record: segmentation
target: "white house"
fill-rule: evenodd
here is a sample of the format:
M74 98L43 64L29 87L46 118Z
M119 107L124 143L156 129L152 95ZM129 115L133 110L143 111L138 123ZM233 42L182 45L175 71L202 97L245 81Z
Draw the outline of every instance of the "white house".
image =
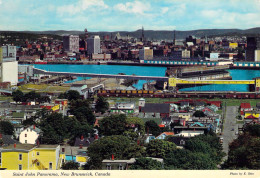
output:
M34 125L32 126L31 126L27 128L24 129L20 134L19 138L19 142L23 144L35 144L37 139L38 139L39 135L41 132L41 130Z

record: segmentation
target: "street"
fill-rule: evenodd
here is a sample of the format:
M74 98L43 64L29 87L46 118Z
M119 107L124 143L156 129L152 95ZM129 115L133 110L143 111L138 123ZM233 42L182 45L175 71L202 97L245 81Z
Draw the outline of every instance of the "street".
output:
M236 117L238 114L238 106L227 106L226 108L226 112L224 125L223 136L223 150L227 155L228 153L229 147L228 149L229 143L230 143L238 136L234 133L238 132L238 127L236 123ZM227 158L226 156L225 158Z

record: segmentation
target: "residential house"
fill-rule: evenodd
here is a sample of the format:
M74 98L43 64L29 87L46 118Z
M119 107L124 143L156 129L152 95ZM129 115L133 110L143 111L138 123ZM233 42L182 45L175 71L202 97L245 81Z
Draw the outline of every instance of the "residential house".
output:
M197 135L203 134L207 132L208 131L208 127L198 126L192 126L192 127L188 125L189 126L175 126L174 128L174 132L176 136L181 135L179 136L191 137Z
M33 125L29 127L24 129L20 134L19 137L19 141L23 144L35 144L41 132L41 130L34 125Z
M164 103L145 103L144 107L141 107L141 113L144 113L145 116L146 112L148 114L153 114L155 117L157 113L158 114L160 115L160 118L167 117L169 117L170 111L170 104Z
M243 115L244 115L245 112L252 111L253 109L250 104L251 103L241 103L240 108L240 114Z
M26 116L25 116L24 112L13 112L11 118L7 119L13 124L22 124L23 121L26 120Z
M135 109L135 103L117 103L112 107L110 108L110 112L113 113L122 113L129 114L133 114Z
M61 161L62 163L70 161L76 162L80 164L80 166L83 166L88 160L87 151L87 147L85 146L61 146L60 153Z
M102 163L102 170L128 170L130 166L134 164L136 161L136 159L134 158L129 159L131 160L115 160L113 156L112 155L112 159L110 160L103 160ZM163 167L163 159L159 158L146 157L149 158L150 158L159 162L162 163L162 169Z
M156 139L164 139L168 136L173 136L174 134L174 132L165 132L161 133L158 137L157 135Z
M0 134L0 141L2 142L0 146L1 147L8 146L12 144L16 144L14 143L19 144L20 144L19 141L18 141L12 138L14 137L11 135Z
M44 145L24 144L13 144L15 145L10 145L6 147L0 148L0 158L1 165L0 163L0 168L4 168L8 170L55 170L60 169L61 163L59 157L60 146L58 145Z

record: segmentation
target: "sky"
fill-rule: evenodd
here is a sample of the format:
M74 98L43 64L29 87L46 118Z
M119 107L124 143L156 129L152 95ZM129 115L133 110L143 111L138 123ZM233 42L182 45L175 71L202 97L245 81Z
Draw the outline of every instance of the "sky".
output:
M134 31L142 28L142 25L145 30L180 30L213 29L228 29L230 28L245 29L260 27L260 0L0 0L0 30L12 30L17 31L28 30L32 31L55 30L78 30L83 31L86 27L90 32L103 31Z

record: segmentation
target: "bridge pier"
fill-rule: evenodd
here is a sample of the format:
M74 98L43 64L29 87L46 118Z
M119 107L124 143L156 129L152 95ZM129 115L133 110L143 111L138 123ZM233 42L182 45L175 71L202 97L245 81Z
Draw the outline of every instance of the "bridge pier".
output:
M256 93L260 93L260 77L256 78L255 79L255 91Z

